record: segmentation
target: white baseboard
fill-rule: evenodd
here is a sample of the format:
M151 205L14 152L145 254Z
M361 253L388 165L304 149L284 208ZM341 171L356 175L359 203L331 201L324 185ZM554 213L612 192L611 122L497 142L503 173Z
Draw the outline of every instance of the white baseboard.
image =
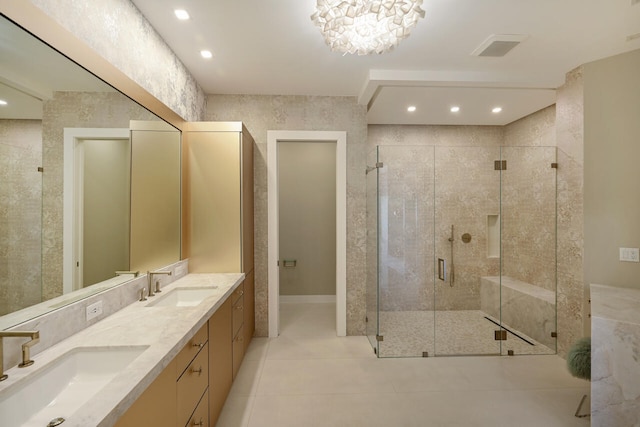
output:
M280 295L280 303L336 303L336 295Z

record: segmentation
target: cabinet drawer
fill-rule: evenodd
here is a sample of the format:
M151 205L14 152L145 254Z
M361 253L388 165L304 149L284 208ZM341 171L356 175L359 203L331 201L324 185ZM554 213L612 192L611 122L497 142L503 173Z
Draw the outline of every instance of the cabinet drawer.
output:
M208 386L208 344L205 345L200 352L187 368L177 383L177 398L178 420L178 426L184 426L187 422Z
M209 394L208 389L202 397L196 408L194 412L188 421L185 427L209 427L209 415L208 406Z
M242 296L233 304L232 321L232 334L235 338L240 328L243 324L244 318L244 300Z
M235 379L238 370L242 362L244 355L244 335L243 328L241 325L239 332L235 337L233 341L233 353L232 357L233 361L233 379Z
M239 298L243 296L244 292L244 282L243 282L234 290L230 298L233 304L235 305L235 304Z
M206 322L202 328L198 331L176 356L177 364L177 378L179 378L185 370L189 364L208 341L208 325Z

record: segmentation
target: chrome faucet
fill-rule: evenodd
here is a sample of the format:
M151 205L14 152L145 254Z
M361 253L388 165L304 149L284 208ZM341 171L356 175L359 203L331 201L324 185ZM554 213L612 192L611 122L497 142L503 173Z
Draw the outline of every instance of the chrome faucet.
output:
M4 374L3 357L3 338L14 337L26 337L31 339L22 345L22 362L17 366L21 368L32 365L34 361L30 359L30 348L40 341L39 331L0 331L0 381L5 381L8 377L8 375Z
M157 270L155 271L147 271L148 283L148 295L149 297L153 297L155 295L153 287L153 275L166 275L171 276L173 272L169 271ZM156 287L155 292L161 292L159 288L159 283L156 283Z

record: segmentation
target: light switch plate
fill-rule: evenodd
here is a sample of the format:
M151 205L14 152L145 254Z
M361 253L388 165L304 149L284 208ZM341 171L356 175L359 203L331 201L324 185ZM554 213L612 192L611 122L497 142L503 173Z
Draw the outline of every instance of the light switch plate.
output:
M620 261L629 262L640 262L640 248L619 248L619 259Z

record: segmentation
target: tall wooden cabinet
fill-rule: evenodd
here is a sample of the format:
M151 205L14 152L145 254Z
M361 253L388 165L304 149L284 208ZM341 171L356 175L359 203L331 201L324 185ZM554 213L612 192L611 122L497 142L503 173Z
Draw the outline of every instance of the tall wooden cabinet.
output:
M230 347L220 346L210 362L219 366L211 366L210 417L213 426L228 392L228 377L220 376L220 382L215 380L218 371L226 372L228 362L234 378L255 330L254 299L254 212L253 189L253 154L254 140L241 122L193 122L188 124L183 132L183 165L185 172L183 186L183 257L189 257L189 272L194 273L245 273L245 281L230 298L230 307L223 310L231 310L231 322L219 323L215 331L211 331L217 340L230 340ZM225 354L227 347L232 354Z

